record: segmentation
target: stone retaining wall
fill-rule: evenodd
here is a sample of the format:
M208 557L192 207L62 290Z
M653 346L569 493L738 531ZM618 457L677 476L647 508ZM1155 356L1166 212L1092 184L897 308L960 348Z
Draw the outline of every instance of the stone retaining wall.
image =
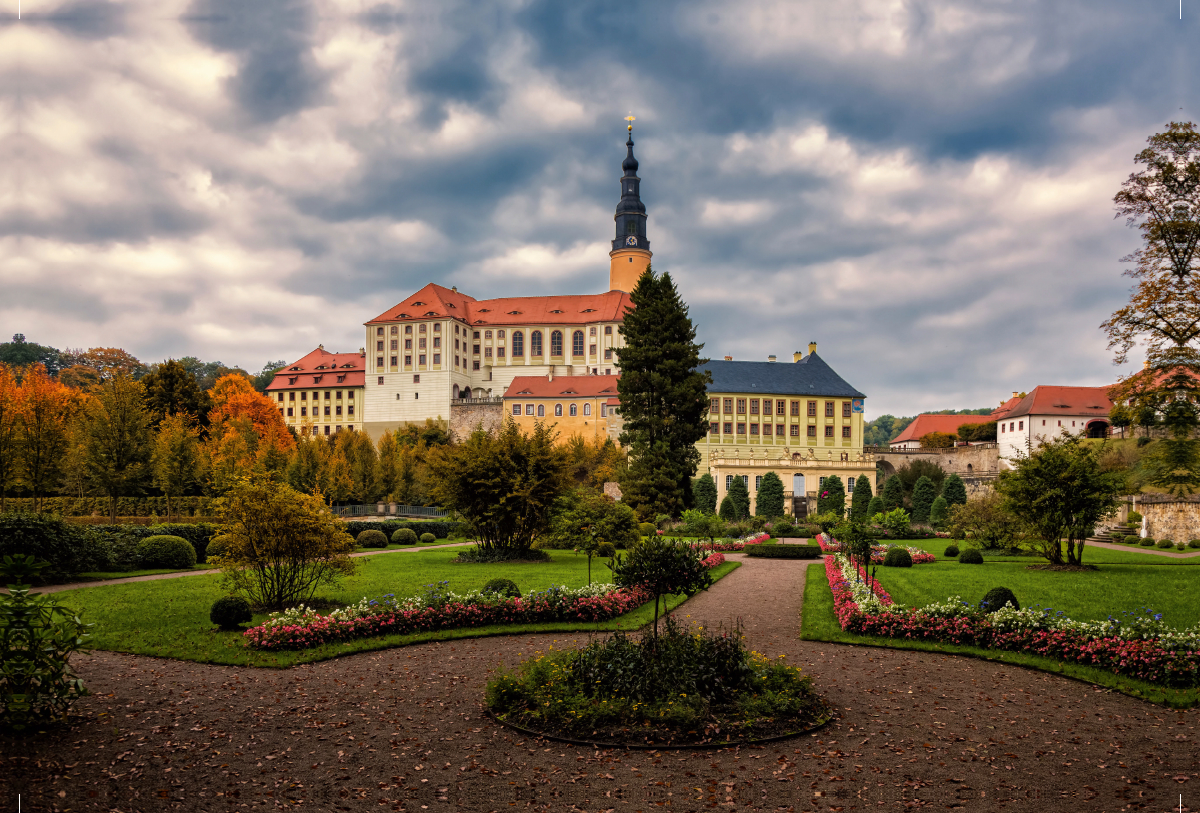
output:
M1176 499L1154 495L1141 495L1135 499L1134 508L1143 515L1144 519L1142 536L1157 540L1166 538L1178 543L1200 538L1200 498Z
M493 404L469 404L465 405L453 404L450 409L449 431L456 441L463 441L481 424L486 431L494 433L501 428L503 420L503 406L500 402Z

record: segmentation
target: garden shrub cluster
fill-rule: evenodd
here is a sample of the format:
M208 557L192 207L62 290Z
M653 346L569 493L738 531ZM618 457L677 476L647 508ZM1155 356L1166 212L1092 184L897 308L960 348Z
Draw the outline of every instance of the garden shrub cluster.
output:
M415 545L419 542L416 532L409 528L401 528L393 532L391 536L391 543L401 545Z
M358 533L367 530L374 530L382 532L390 538L398 530L404 528L413 530L415 534L432 533L437 538L455 538L463 536L467 531L466 523L447 520L432 520L428 521L412 520L384 520L380 521L366 520L345 520L346 531L356 538Z
M961 552L958 557L958 562L962 564L983 564L983 558L981 553L976 549L970 548Z
M509 579L503 578L497 578L489 581L481 588L481 592L485 594L492 594L502 596L509 598L520 598L521 594L519 589L515 582Z
M924 564L936 562L936 556L922 549L914 547L899 548L898 546L872 545L871 550L871 564L885 564L885 558L888 551L900 549L904 550L909 554L912 564ZM816 538L817 544L822 552L828 554L844 552L839 541L823 534ZM949 548L946 554L949 555Z
M795 668L747 650L739 630L687 629L668 615L662 632L655 637L647 629L637 640L620 632L579 650L555 651L522 664L516 671L502 674L487 685L487 703L493 712L505 720L546 733L599 740L725 742L797 731L826 721L831 711L813 690L810 679Z
M0 558L7 556L31 556L46 565L39 569L35 577L53 579L101 567L108 559L103 539L90 528L71 524L60 517L48 514L38 514L19 512L6 512L0 515Z
M884 557L883 565L886 567L892 567L909 568L913 566L913 559L910 553L906 549L898 547L891 547L887 551Z
M818 545L800 544L795 544L777 545L756 545L744 548L747 557L793 559L815 559L821 557L821 549Z
M212 606L210 610L210 621L215 624L223 630L235 630L252 620L252 612L249 602L243 597L230 595L218 599Z
M151 569L187 569L193 567L197 560L195 549L190 542L180 537L168 535L152 535L140 541L137 546L138 556L143 567Z
M833 594L835 614L842 629L849 633L973 646L999 650L1019 651L1105 669L1114 673L1172 687L1200 687L1200 624L1181 632L1165 625L1160 615L1147 611L1126 613L1126 622L1111 617L1103 622L1078 622L1048 608L1022 609L1003 607L990 612L957 598L919 608L899 608L881 586L842 555L826 557L826 574Z
M359 547L368 548L386 548L388 545L388 537L384 532L371 529L360 531L355 539Z
M41 501L41 512L66 517L90 517L105 518L109 516L110 504L108 496L90 496L86 497L44 497ZM116 501L117 517L167 517L167 497L144 497L119 497ZM217 515L215 498L200 496L172 497L171 506L175 514L190 517L195 516L210 517ZM31 498L11 498L6 498L6 507L17 512L33 512L35 501Z
M425 544L429 544L435 542L436 538L434 534L430 533L422 533L419 538L420 543Z
M958 547L955 545L950 545L946 547L944 553L944 557L949 558L953 558L958 556L960 552Z

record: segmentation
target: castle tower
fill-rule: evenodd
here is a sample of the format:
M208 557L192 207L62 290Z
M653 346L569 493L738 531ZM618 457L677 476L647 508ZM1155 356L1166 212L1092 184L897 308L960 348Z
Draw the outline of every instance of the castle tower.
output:
M616 233L610 254L610 289L630 293L650 263L652 255L646 235L646 209L640 198L640 180L637 175L638 162L633 153L632 126L633 116L628 116L628 126L627 155L622 164L624 173L621 179L622 195L616 209L615 220Z

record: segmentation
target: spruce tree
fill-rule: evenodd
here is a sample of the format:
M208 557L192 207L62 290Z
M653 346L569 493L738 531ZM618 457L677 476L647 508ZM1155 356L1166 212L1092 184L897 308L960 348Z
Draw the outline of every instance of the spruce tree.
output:
M885 512L889 512L897 508L903 507L904 497L904 489L903 484L899 477L892 476L885 483L882 496Z
M855 489L851 501L851 518L857 521L865 520L870 516L868 512L873 496L869 478L864 473L855 480Z
M832 512L840 518L845 516L845 492L844 485L840 477L835 474L824 478L819 490L818 499L818 513Z
M732 500L736 514L735 519L739 521L749 517L749 509L750 501L748 489L746 483L740 476L734 474L726 496Z
M876 496L871 498L867 511L866 520L876 515L884 512L884 503L882 497Z
M721 503L719 514L720 518L728 522L733 522L737 521L737 509L730 495L727 494Z
M922 475L916 482L913 489L911 518L914 523L925 523L929 521L932 504L938 495L937 490L932 480Z
M621 330L625 346L615 349L621 374L617 386L624 427L619 441L629 448L630 464L622 485L623 501L645 518L665 514L677 517L694 503L691 482L701 458L696 444L708 435L706 386L712 378L697 369L705 360L699 355L703 345L695 341L696 330L669 274L657 275L648 267L629 296L634 307L626 312Z
M964 483L958 474L950 474L946 478L943 484L941 496L945 497L946 501L948 505L964 505L967 501L967 495Z
M706 473L693 482L693 492L696 509L709 513L715 513L717 508L717 486L711 475Z
M784 493L783 482L775 472L768 472L763 478L759 486L756 497L756 506L755 515L763 517L776 518L784 515Z
M948 518L948 503L946 499L943 495L939 495L932 503L930 514L930 524L936 528L941 528L946 522Z

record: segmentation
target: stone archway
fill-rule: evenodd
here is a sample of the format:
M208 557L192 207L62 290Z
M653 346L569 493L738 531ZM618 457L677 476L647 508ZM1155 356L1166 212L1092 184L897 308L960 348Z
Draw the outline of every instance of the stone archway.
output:
M1109 423L1104 420L1093 420L1086 425L1086 438L1102 439L1108 437L1108 431Z

